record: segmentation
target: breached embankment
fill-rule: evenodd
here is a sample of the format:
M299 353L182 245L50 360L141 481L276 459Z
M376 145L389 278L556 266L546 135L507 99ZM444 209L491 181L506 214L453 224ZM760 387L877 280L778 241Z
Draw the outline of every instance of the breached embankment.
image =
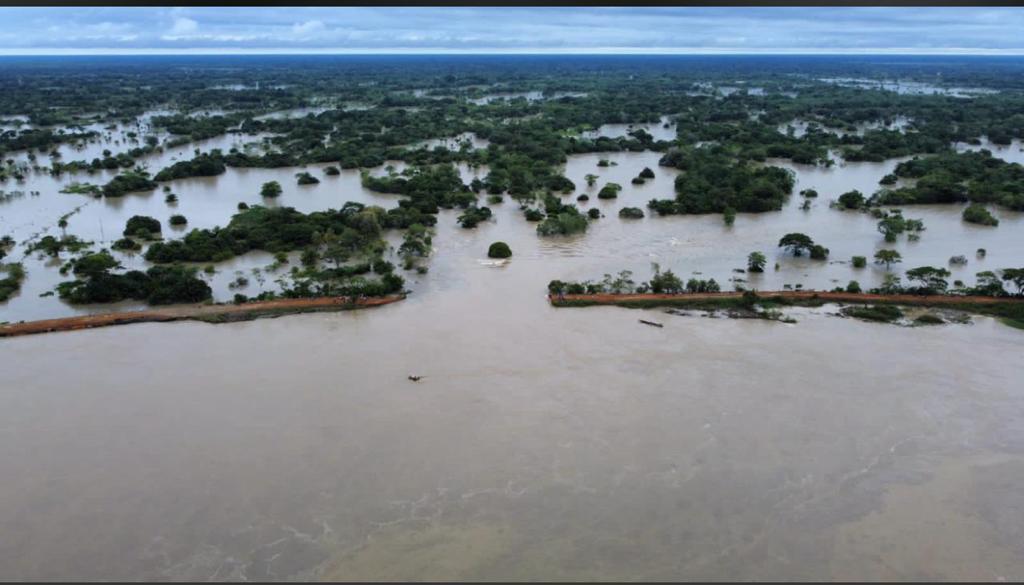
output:
M7 337L61 331L69 331L135 323L192 320L214 323L234 322L274 316L312 312L353 310L380 306L403 300L406 295L390 295L390 296L355 299L347 297L324 297L297 299L284 299L234 304L177 305L139 311L117 312L24 322L0 325L0 337Z

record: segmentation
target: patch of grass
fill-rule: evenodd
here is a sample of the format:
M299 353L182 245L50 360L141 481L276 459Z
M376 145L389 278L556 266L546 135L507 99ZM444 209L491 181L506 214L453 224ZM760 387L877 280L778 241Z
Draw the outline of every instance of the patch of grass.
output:
M939 316L930 313L926 313L921 315L914 319L914 323L918 325L939 325L947 322Z

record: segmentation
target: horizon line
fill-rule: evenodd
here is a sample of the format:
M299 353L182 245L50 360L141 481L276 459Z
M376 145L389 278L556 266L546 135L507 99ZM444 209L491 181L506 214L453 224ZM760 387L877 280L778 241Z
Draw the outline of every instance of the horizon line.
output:
M298 49L276 48L254 49L161 49L157 48L128 50L111 48L73 49L50 48L28 49L0 48L0 57L20 57L131 56L323 56L451 56L455 55L474 56L622 56L626 55L645 56L810 56L814 55L837 56L1024 56L1024 48L1006 49L989 49L958 47L931 49L892 47L873 49L826 49L800 48L756 50L735 48L715 49L686 47L667 49L616 47L604 47L593 49L539 49L535 48L519 50L403 49L399 48L381 49Z

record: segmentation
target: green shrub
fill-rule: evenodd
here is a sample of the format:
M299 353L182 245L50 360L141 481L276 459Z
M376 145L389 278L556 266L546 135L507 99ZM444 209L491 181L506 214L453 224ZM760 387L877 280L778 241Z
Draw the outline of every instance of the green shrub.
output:
M275 198L281 195L283 191L282 187L278 181L270 181L263 184L261 188L260 195L266 198Z
M632 207L625 207L620 210L618 214L620 218L633 219L639 219L644 217L644 212L640 208Z
M863 256L852 256L852 264L854 268L862 268L866 267L867 259Z
M965 208L962 214L963 221L971 223L988 226L998 226L999 222L982 204L974 203Z
M307 172L296 173L297 181L297 185L308 185L317 184L321 181L314 176Z
M137 234L142 230L149 234L156 234L161 233L161 223L156 219L151 217L137 215L132 217L127 221L126 226L123 232L123 236L131 236Z
M123 251L137 251L141 249L141 245L131 238L123 238L114 242L111 246L112 249Z
M616 183L608 183L599 191L598 196L599 199L613 199L618 197L618 193L622 190L622 186Z
M502 259L512 257L512 252L509 246L504 242L499 241L493 243L489 246L487 254L489 258L493 258Z
M839 196L838 201L840 206L846 209L858 209L864 206L865 202L865 197L859 190L852 190Z

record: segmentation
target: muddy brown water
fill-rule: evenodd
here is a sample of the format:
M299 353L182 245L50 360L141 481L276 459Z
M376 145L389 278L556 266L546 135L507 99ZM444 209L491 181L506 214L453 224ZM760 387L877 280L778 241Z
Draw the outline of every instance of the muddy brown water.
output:
M792 309L797 324L684 316L611 307L555 309L544 298L549 279L589 279L627 268L646 280L653 261L686 277L747 278L764 290L800 283L819 290L855 279L870 287L885 275L879 266L856 270L843 260L885 246L870 216L828 209L827 201L854 187L869 194L896 162L821 169L795 166L799 188L814 187L822 194L806 212L795 195L778 214L742 214L727 228L719 215L619 220L617 210L672 194L673 170L657 167L657 153L572 156L565 172L605 215L580 236L539 239L510 198L493 206L496 218L471 231L456 227L454 211L442 211L427 275L406 274L412 293L406 301L365 312L303 315L230 324L146 324L0 340L0 529L0 574L9 579L754 579L1024 579L1024 406L1021 332L980 316L968 324L912 329L840 318L830 308ZM294 184L294 170L249 169L171 184L192 227L223 225L239 200L257 203L259 184L276 177L286 190L276 204L312 211L354 200L391 206L395 198L362 191L353 172L305 189ZM964 225L957 207L921 206L904 212L926 223L920 242L898 241L905 267L945 263L952 254L966 254L971 263L953 272L971 282L976 271L1019 264L1022 215L996 210L1003 223L994 229ZM16 226L18 241L70 206L88 203L70 222L69 232L110 242L132 214L171 214L159 192L110 202L56 193L57 180L34 203L25 197L0 206L5 226ZM111 308L73 308L40 294L56 269L30 258L24 291L0 309L0 320L53 317ZM833 250L828 264L784 256L773 244L789 231L804 231ZM272 259L255 253L218 267L215 294L226 297L234 271L264 266ZM757 277L733 273L758 248L769 255L769 270ZM494 240L508 241L515 255L505 263L486 259L487 246ZM598 201L592 196L608 180L625 186L618 201ZM658 176L643 186L628 181L646 165ZM637 324L639 317L665 324L661 329ZM591 190L584 186L588 172L601 177ZM598 169L602 155L619 164Z

